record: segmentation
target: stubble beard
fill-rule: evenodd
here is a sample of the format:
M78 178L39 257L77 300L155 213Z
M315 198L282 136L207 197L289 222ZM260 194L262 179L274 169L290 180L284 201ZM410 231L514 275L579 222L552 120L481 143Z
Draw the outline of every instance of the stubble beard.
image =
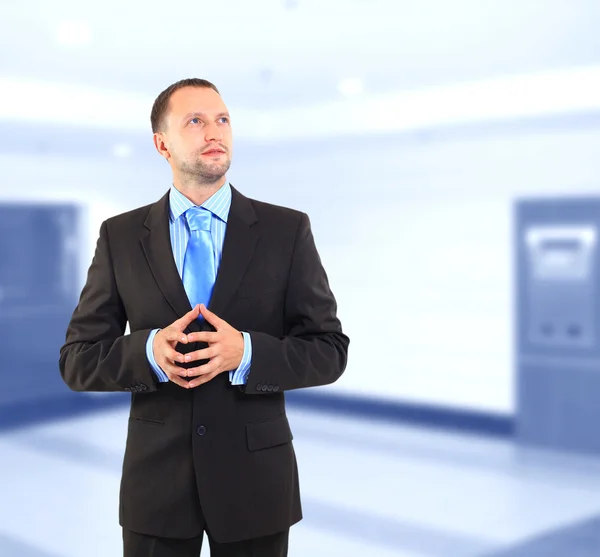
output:
M186 161L182 161L179 167L180 172L185 181L189 183L195 183L201 185L211 185L220 181L230 168L231 162L229 156L225 162L206 162L199 159L192 162Z

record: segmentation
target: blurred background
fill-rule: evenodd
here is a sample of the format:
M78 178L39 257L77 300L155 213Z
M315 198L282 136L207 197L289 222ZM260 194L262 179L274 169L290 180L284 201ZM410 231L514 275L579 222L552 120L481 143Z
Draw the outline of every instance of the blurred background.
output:
M347 371L334 386L288 393L289 411L299 462L305 519L292 529L290 556L512 557L597 555L600 540L600 298L598 293L600 205L600 4L595 0L345 0L307 0L126 2L4 1L0 3L0 371L0 555L10 557L101 557L121 555L118 494L130 393L73 393L61 382L57 356L91 261L102 220L159 199L170 187L171 170L152 145L150 110L155 97L170 84L186 77L202 77L217 84L232 115L234 151L229 181L246 196L307 211L351 347Z

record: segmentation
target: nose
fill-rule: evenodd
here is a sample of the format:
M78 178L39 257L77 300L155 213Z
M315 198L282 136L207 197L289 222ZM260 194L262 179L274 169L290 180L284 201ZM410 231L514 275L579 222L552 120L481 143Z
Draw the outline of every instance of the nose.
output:
M214 123L212 123L205 126L205 138L206 142L221 141L223 136L222 131L219 126Z

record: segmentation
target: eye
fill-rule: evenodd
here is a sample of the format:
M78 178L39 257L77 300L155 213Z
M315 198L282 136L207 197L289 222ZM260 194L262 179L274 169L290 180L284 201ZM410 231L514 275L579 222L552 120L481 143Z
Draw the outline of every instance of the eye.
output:
M200 119L197 117L196 117L192 119L191 118L190 123L196 124L194 123L200 123Z
M229 118L227 117L221 117L220 120L226 122L224 123L228 123L229 122Z

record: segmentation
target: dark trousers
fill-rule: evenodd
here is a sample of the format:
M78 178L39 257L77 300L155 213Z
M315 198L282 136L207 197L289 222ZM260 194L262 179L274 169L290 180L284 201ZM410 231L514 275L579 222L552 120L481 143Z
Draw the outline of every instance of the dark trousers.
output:
M137 533L123 529L124 557L199 557L203 541L203 535L189 539L176 539L155 537ZM211 535L207 532L210 550L210 557L287 557L288 551L289 528L288 530L269 536L238 542L221 544L212 539Z

